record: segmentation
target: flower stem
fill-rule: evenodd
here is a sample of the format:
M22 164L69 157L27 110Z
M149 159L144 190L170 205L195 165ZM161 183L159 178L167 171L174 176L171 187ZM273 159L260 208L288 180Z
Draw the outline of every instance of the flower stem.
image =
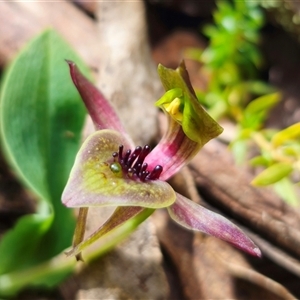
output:
M81 207L79 210L78 219L77 217L77 222L74 235L73 244L73 248L75 247L83 241L84 237L85 230L86 226L86 222L88 213L88 208L86 207ZM83 261L81 254L82 253L80 253L76 255L76 260L79 261L79 260Z

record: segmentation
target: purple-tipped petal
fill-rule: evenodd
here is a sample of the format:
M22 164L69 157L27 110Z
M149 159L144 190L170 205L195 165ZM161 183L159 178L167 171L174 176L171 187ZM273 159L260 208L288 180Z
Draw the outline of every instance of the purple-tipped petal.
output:
M203 232L221 239L250 254L256 256L261 257L261 251L238 227L222 216L211 211L195 203L181 195L177 194L176 202L168 208L171 218L184 227L189 229Z
M111 130L100 130L91 135L84 143L78 153L68 182L62 196L62 202L68 207L110 206L138 206L150 208L159 208L166 207L174 203L176 196L174 191L168 183L158 180L149 180L142 182L138 179L135 180L128 177L120 164L116 162L113 153L117 152L120 145L124 145L124 149L130 149L127 140L118 132Z
M80 94L94 123L96 130L107 129L113 129L122 133L125 134L125 131L115 111L99 90L87 79L80 72L74 62L67 60L70 70L70 72L73 82Z
M160 176L160 180L167 180L172 176L192 159L198 152L202 148L201 144L193 141L187 137L182 128L183 127L171 118L169 118L169 123L168 130L163 137L159 143L151 152L146 158L145 161L148 165L149 169L153 169L157 165L163 166L163 170Z

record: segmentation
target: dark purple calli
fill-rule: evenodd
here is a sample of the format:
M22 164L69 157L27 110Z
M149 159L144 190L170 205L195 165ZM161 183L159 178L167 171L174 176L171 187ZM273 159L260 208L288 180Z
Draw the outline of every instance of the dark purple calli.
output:
M148 145L135 147L132 141L125 131L115 112L109 103L103 96L79 71L73 62L68 61L72 79L84 102L94 123L96 131L84 142L77 156L67 184L62 196L62 202L68 207L79 207L80 211L77 225L74 236L73 247L67 254L74 255L79 259L82 250L96 240L146 210L154 210L160 208L167 208L171 218L184 227L218 237L255 256L261 256L260 250L238 227L223 217L197 204L177 193L173 189L166 181L190 161L209 140L219 135L223 130L205 111L199 103L190 82L184 63L180 65L178 69L172 70L159 65L158 71L166 92L162 98L157 101L156 105L162 108L169 119L169 126L167 131L155 148L151 152ZM111 217L93 234L84 240L85 224L87 209L92 206L118 206Z

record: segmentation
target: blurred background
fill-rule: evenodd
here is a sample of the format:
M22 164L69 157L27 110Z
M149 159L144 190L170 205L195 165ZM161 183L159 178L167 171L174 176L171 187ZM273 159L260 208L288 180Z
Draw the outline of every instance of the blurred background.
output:
M158 137L166 126L153 104L163 93L155 69L158 63L174 69L184 59L199 101L224 128L224 133L215 141L210 142L188 167L170 181L173 187L194 200L227 217L243 229L263 251L263 259L258 259L247 256L217 239L185 231L171 222L163 211L157 211L139 233L105 256L79 268L76 274L66 277L54 286L46 288L44 284L26 285L15 290L12 299L263 299L291 299L300 297L299 283L300 271L300 199L299 195L300 165L300 2L280 0L233 1L153 0L102 2L73 0L45 2L35 1L1 1L0 6L0 73L3 81L5 71L19 52L30 40L46 28L54 28L78 54L89 69L97 85L115 106L126 128L137 143L158 143ZM21 218L36 211L36 195L19 180L19 176L1 149L0 162L0 240L12 229ZM129 245L134 249L147 247L147 256L138 252L132 258L125 249ZM0 271L0 288L5 277ZM143 110L138 106L142 101ZM141 264L146 272L141 272ZM6 260L2 255L0 262Z

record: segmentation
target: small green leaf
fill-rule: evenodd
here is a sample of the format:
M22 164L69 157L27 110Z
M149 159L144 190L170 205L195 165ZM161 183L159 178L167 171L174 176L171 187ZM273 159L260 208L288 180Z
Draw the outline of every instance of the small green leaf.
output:
M283 153L286 155L291 156L296 158L299 157L300 153L300 143L294 142L295 143L291 143L283 147L282 148Z
M273 93L271 94L265 95L257 98L249 103L248 105L245 109L245 113L250 114L256 114L263 111L268 111L276 105L280 100L280 94L278 93Z
M280 146L281 145L290 140L293 140L300 137L300 122L290 126L285 129L280 131L273 136L272 140L272 144L276 147Z
M268 159L264 156L257 156L255 157L250 160L250 164L253 166L262 166L267 167L269 164L270 163Z
M244 128L251 128L254 130L258 130L262 125L270 109L276 105L280 99L280 94L278 93L272 93L274 94L265 95L258 98L249 103L247 107L245 108L241 124Z
M290 164L286 163L276 163L266 169L253 179L252 184L258 186L266 186L274 183L289 175L293 170L293 168Z
M243 82L239 85L242 85L244 89L256 95L260 95L271 94L275 93L275 88L262 81L256 81L255 80L251 81Z

